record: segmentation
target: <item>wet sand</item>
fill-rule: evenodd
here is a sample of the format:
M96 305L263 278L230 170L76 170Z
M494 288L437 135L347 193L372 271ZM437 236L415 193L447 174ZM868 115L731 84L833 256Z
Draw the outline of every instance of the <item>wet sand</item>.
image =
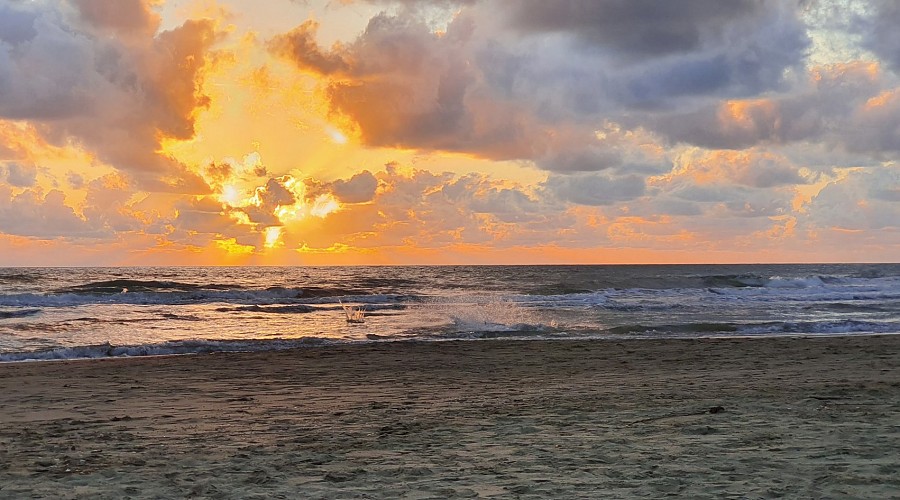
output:
M0 498L439 498L472 497L530 498L739 497L836 497L887 498L900 493L900 340L900 336L728 340L562 341L404 343L312 348L293 351L12 364L0 364Z

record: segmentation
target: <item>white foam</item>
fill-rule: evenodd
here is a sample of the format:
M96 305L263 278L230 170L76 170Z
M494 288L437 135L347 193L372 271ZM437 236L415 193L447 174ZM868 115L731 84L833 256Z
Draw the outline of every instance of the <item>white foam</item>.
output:
M801 278L786 278L778 276L774 276L765 283L765 287L772 288L806 288L824 286L825 284L820 277L816 276Z
M530 309L522 307L512 300L489 300L484 302L470 303L450 303L436 304L432 306L447 316L458 332L508 332L537 331L546 329L537 313Z

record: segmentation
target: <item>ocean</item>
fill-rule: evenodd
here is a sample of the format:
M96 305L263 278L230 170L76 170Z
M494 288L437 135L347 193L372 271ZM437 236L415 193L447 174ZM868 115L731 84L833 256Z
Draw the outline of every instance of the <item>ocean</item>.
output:
M0 268L0 362L201 353L224 351L262 351L345 343L506 339L621 339L807 335L856 335L900 333L900 264L832 264L820 265L457 266L363 267L172 267L96 268ZM347 321L354 314L360 321Z

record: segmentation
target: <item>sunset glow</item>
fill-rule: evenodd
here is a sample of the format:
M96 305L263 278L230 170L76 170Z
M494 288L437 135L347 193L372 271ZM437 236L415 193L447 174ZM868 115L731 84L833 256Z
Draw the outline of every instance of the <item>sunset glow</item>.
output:
M715 10L691 0L659 16L656 2L516 2L365 0L344 1L140 0L12 1L1 4L0 59L0 266L47 265L425 264L896 261L900 251L900 51L895 33L900 11L894 2L871 0L856 6L852 22L842 0L802 2L723 0Z

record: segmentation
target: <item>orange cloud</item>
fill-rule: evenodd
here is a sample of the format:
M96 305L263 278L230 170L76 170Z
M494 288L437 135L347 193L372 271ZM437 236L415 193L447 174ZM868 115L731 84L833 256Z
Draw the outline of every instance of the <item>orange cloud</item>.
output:
M158 32L160 20L148 1L123 0L112 6L93 0L72 0L76 10L70 11L65 3L49 2L22 3L12 6L17 15L45 21L32 23L32 30L4 45L9 64L3 68L12 84L0 96L0 117L29 121L45 141L58 145L74 143L100 160L131 176L147 190L206 191L203 182L184 165L159 152L162 138L186 139L193 136L196 110L208 105L208 100L200 91L205 67L211 62L210 49L222 36L213 20L189 20L174 29Z
M794 165L785 157L763 150L746 150L742 151L724 150L703 151L695 149L684 153L680 158L678 168L672 173L676 176L687 176L699 184L737 184L750 187L765 188L803 184L807 182L799 174L799 168Z

